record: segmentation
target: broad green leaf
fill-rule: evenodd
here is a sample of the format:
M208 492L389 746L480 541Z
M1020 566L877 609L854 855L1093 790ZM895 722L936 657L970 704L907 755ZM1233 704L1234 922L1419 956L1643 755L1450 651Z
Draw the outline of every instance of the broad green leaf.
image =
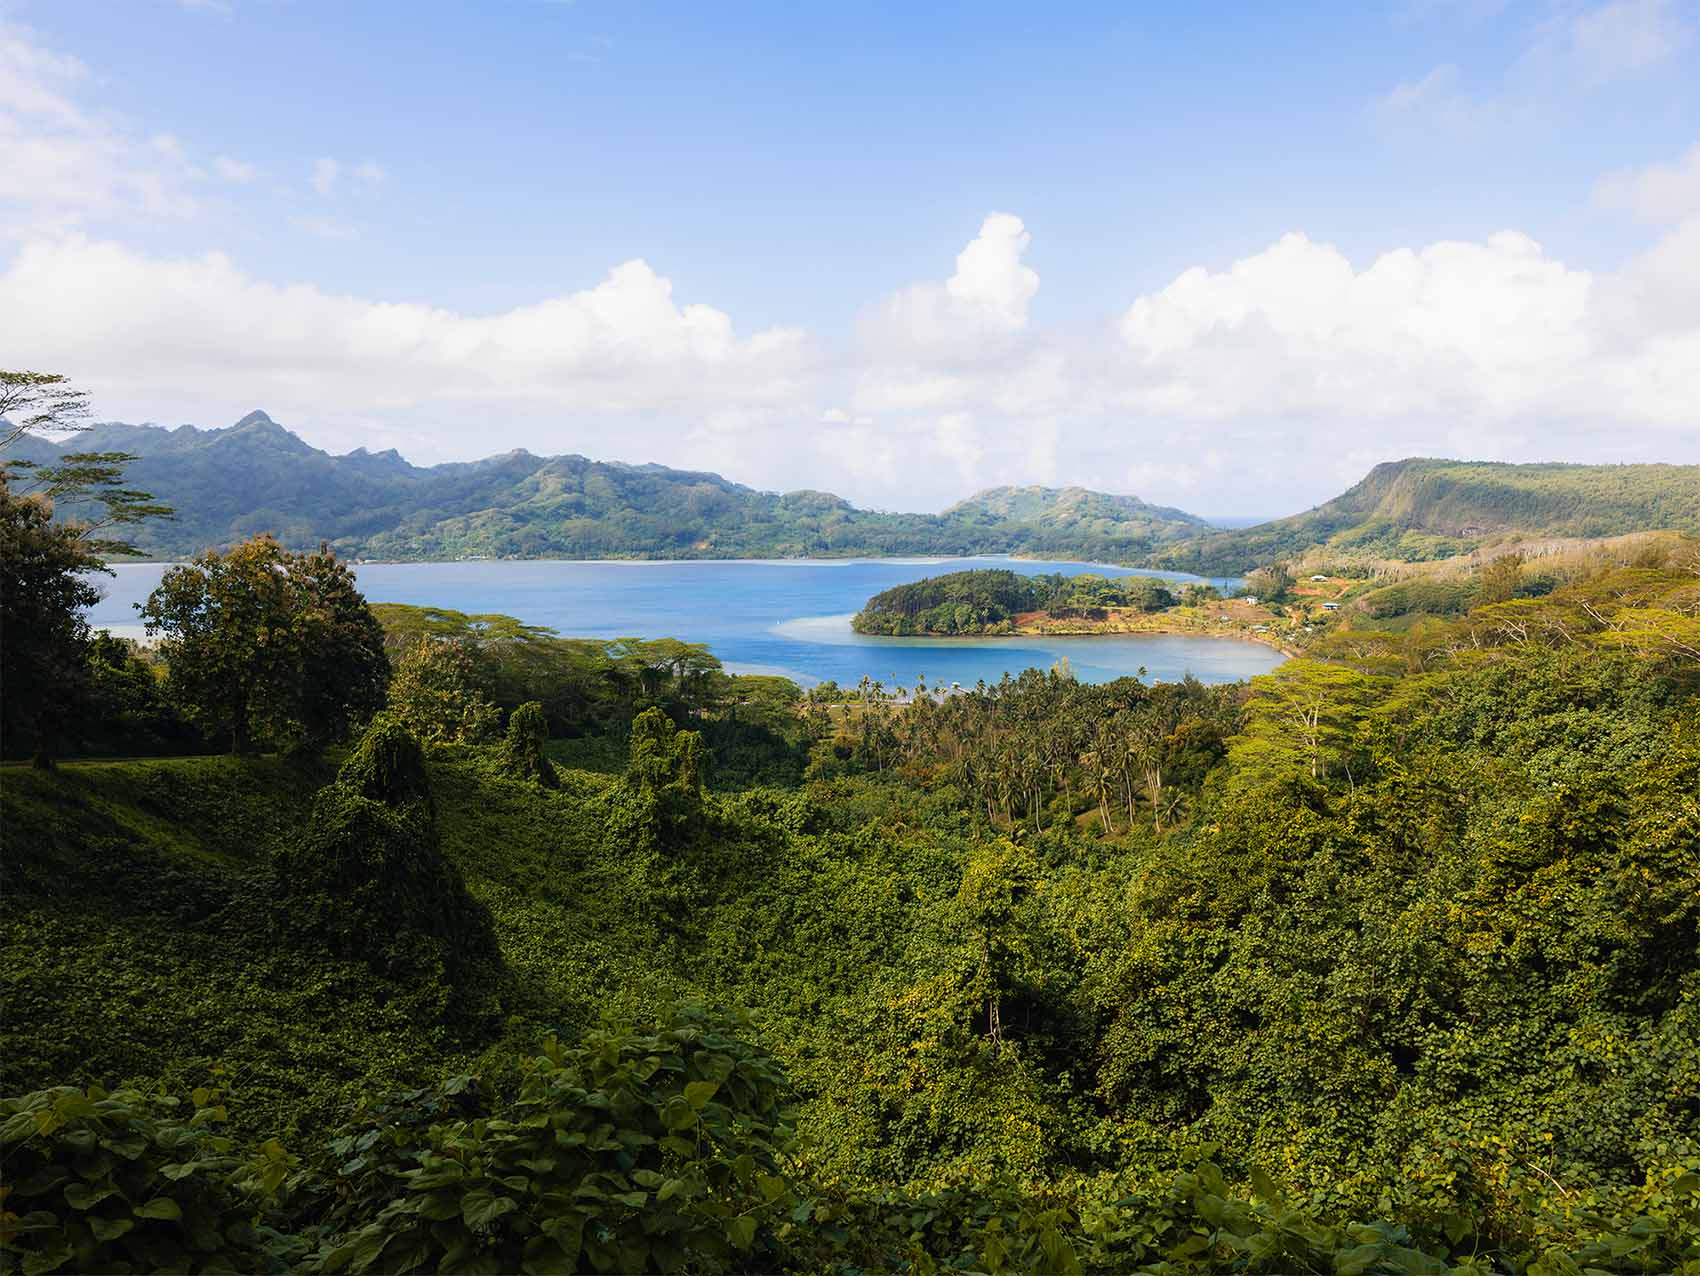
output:
M135 1225L133 1219L108 1219L97 1215L88 1220L90 1229L97 1240L104 1242L115 1240L131 1230Z
M518 1207L512 1198L496 1196L486 1188L477 1188L467 1193L461 1200L462 1215L468 1226L484 1226Z
M748 1249L753 1242L757 1228L756 1220L751 1216L743 1215L727 1220L726 1233L729 1242L739 1249Z
M692 1108L700 1112L714 1096L720 1088L719 1081L697 1081L687 1083L684 1087L684 1096Z
M117 1192L117 1188L109 1183L93 1186L78 1182L72 1182L64 1188L64 1198L72 1208L82 1211L87 1211Z

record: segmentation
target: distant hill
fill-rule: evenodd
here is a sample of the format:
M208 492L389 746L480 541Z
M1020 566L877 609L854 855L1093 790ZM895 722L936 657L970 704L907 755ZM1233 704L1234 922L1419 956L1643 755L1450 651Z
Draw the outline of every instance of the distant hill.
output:
M1152 505L1132 496L1106 494L1078 487L1055 488L1006 486L987 489L946 509L941 516L947 519L1016 522L1038 526L1075 529L1092 524L1101 525L1106 532L1143 522L1156 526L1186 524L1202 530L1211 526L1206 520L1177 509Z
M1319 550L1342 555L1420 561L1443 558L1519 537L1594 538L1655 529L1700 533L1700 467L1658 464L1602 465L1488 463L1416 458L1381 464L1343 495L1307 512L1241 529L1220 531L1157 550L1152 565L1204 574L1239 575L1263 564Z
M867 512L823 491L761 492L709 473L516 451L468 463L415 467L393 450L335 456L312 447L259 411L224 429L105 424L58 444L28 438L8 451L7 458L47 462L67 450L136 453L127 480L177 508L177 520L144 525L134 539L152 557L180 557L267 530L296 548L327 540L345 556L408 559L468 557L705 558L1004 553L1138 562L1164 544L1200 533L1208 524L1183 512L1081 489L994 488L937 515Z

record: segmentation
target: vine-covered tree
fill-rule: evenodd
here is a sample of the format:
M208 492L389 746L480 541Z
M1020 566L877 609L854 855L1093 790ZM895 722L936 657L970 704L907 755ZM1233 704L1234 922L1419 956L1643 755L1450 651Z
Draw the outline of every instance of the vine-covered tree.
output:
M318 551L296 556L286 566L297 610L300 656L294 716L309 743L321 744L345 738L356 723L381 707L390 671L382 629L358 589L353 572L322 543Z
M500 712L485 695L491 679L482 653L468 642L419 636L397 662L389 690L389 708L394 717L424 743L481 743L492 737L500 726Z
M194 718L229 739L232 753L250 753L258 736L321 743L345 732L350 724L382 707L389 669L381 631L354 585L352 575L323 547L315 554L293 554L264 534L222 553L207 550L190 564L169 570L140 609L150 634L160 635L172 694Z
M503 749L503 763L506 770L517 778L533 781L546 788L558 788L559 781L553 766L543 750L547 735L547 723L541 704L534 701L519 706L510 717Z

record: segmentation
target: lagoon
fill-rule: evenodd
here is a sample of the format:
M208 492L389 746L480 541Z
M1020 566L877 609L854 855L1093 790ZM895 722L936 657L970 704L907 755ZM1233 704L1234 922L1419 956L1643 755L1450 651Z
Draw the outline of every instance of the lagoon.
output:
M1282 654L1261 644L1234 639L1179 635L1066 636L946 639L870 637L853 633L849 619L871 595L893 586L952 571L992 567L1030 573L1129 575L1130 569L1111 565L984 557L958 558L637 561L485 561L359 564L354 568L368 600L443 607L470 613L504 613L573 637L673 637L707 644L730 672L780 674L807 686L826 680L854 686L863 676L907 686L923 673L930 684L992 682L1030 667L1047 668L1063 657L1080 679L1097 683L1143 671L1148 679L1178 680L1189 673L1206 682L1234 681L1267 672L1283 662ZM89 613L90 623L122 635L140 636L134 608L156 586L165 564L119 564L115 577L97 577L107 594ZM1183 582L1201 579L1178 573L1141 573Z

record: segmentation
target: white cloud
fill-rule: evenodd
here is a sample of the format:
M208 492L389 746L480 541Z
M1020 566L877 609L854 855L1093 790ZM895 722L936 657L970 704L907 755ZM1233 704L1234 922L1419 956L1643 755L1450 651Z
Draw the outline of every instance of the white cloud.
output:
M1196 266L1128 305L1111 331L1064 341L1023 321L1038 280L980 294L974 306L945 284L916 284L873 308L864 323L848 404L830 412L828 455L854 483L928 493L910 504L933 508L967 488L1006 482L1076 482L1229 513L1237 504L1273 514L1293 489L1324 497L1354 481L1375 462L1416 453L1511 459L1700 459L1700 216L1674 228L1628 268L1603 274L1560 261L1520 231L1390 250L1363 264L1297 231L1224 268ZM1026 246L1024 229L1014 231L997 269L980 278L1003 279ZM977 249L1000 238L983 232L959 258L956 279L975 278ZM1658 180L1645 184L1661 207L1672 200Z
M1435 67L1416 80L1400 83L1373 103L1373 112L1385 121L1395 121L1407 117L1417 117L1441 123L1453 130L1476 122L1482 107L1460 88L1460 75L1456 64L1446 63Z
M1565 70L1572 70L1593 85L1639 73L1670 59L1687 47L1692 33L1668 0L1614 0L1608 3L1554 20L1542 28L1534 54L1548 57Z
M728 315L707 305L677 303L669 282L640 260L619 265L598 285L487 316L330 294L306 284L281 286L252 279L221 253L185 258L149 257L116 244L74 235L27 244L0 277L0 345L25 365L65 369L102 399L212 404L265 403L296 414L405 413L426 404L528 404L534 420L572 410L624 413L770 409L795 403L804 354L801 333L777 328L739 338ZM462 447L473 454L495 449L495 439Z
M0 235L18 235L79 225L101 215L176 219L193 213L198 206L190 188L197 173L177 139L164 133L143 141L121 122L86 110L75 101L74 92L89 76L82 61L42 46L28 28L0 22L0 155Z
M1219 273L1194 267L1157 293L1137 299L1122 317L1118 395L1128 406L1157 416L1225 422L1311 418L1319 435L1332 431L1326 422L1474 423L1611 421L1643 427L1692 429L1700 419L1700 356L1700 311L1670 302L1672 280L1700 288L1700 235L1668 238L1644 261L1619 275L1601 278L1552 259L1528 236L1506 231L1480 242L1444 242L1386 253L1360 271L1335 249L1296 233Z
M371 185L379 185L387 180L387 171L375 161L368 159L355 166L352 171L354 177L358 180Z
M296 216L291 218L291 224L308 234L321 239L347 241L359 238L358 231L350 225L332 218L316 216Z
M1021 261L1031 239L1020 218L1003 212L986 215L978 233L956 257L956 272L942 283L931 282L914 285L891 296L863 321L863 335L870 343L890 348L971 354L1026 327L1028 306L1039 287L1039 275Z
M260 175L260 169L256 165L227 156L221 155L214 159L213 167L218 176L227 181L238 184L246 184Z
M329 157L320 157L314 161L309 180L311 186L322 196L329 196L335 187L339 176L340 166L336 159Z
M1693 32L1670 0L1612 0L1600 5L1568 9L1526 31L1520 50L1498 75L1468 86L1456 63L1437 64L1420 77L1400 83L1370 103L1370 118L1391 129L1417 129L1417 137L1436 133L1478 141L1529 128L1552 129L1555 118L1577 108L1583 97L1626 79L1658 73L1692 43Z
M1700 142L1696 142L1682 157L1673 162L1617 171L1603 178L1595 187L1594 198L1598 206L1629 212L1642 220L1656 224L1669 223L1700 214Z
M973 488L978 482L985 451L971 413L951 413L942 416L937 420L934 431L934 448L943 457L953 463L964 484Z
M1026 325L1028 306L1039 287L1039 275L1021 262L1032 238L1019 217L995 212L985 218L978 235L956 258L957 271L944 284L949 296L973 314L986 316L999 324L1016 330Z
M1063 392L1067 358L1045 338L1028 331L1028 309L1040 286L1039 275L1022 260L1031 240L1021 218L1001 212L985 216L978 233L956 257L956 271L944 281L915 284L892 295L863 315L852 405L857 412L887 422L887 428L938 435L936 421L978 412L999 416L1046 411ZM955 461L965 453L953 440L939 454ZM947 434L962 427L946 426Z

